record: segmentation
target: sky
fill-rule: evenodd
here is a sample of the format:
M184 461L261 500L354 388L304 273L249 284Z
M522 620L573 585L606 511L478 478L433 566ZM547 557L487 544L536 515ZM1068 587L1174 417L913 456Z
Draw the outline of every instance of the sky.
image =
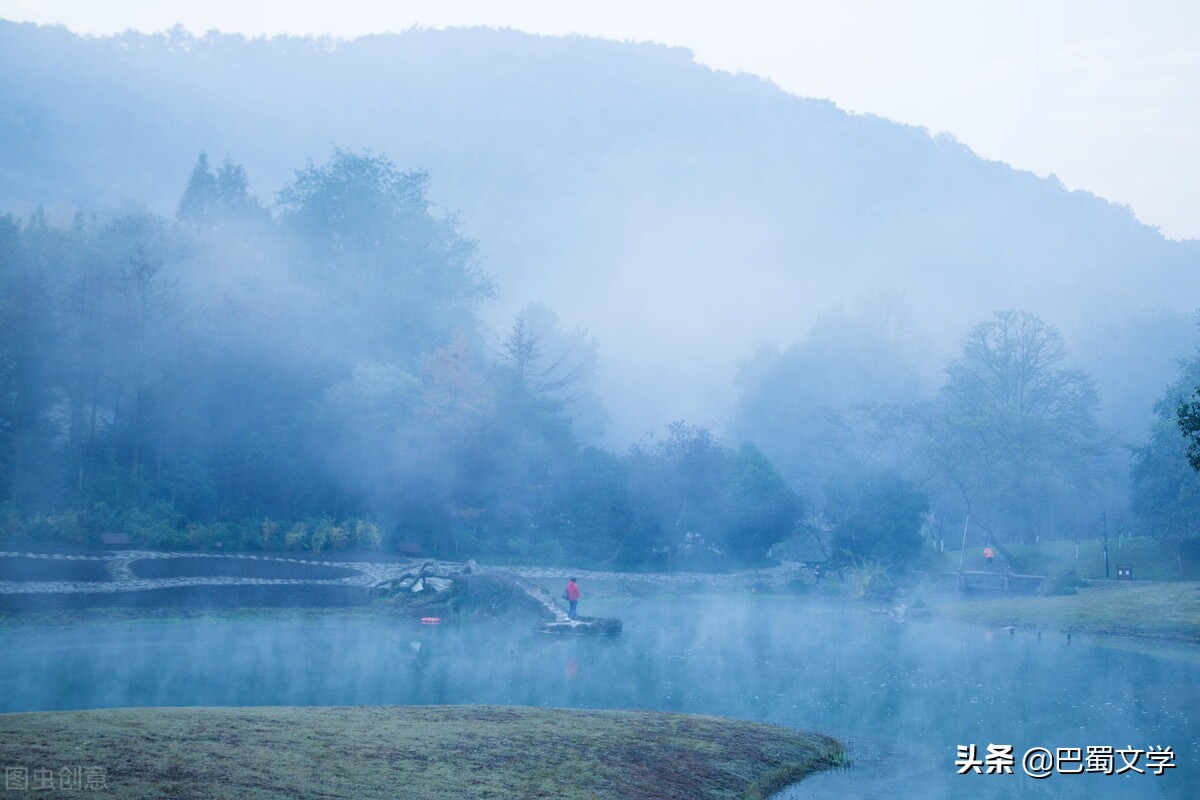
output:
M339 0L333 3L292 0L154 0L0 0L0 19L62 24L77 32L100 35L131 29L155 33L179 24L199 34L211 29L247 34L326 34L345 38L417 27L490 26L550 35L581 34L621 40L648 41L690 48L698 61L716 69L758 74L797 95L829 99L848 111L873 114L952 135L980 155L1044 176L1054 174L1069 188L1086 190L1133 209L1138 219L1172 238L1200 238L1200 4L1192 0L988 0L825 0L821 2L712 2L705 0L607 0L603 3L568 0Z

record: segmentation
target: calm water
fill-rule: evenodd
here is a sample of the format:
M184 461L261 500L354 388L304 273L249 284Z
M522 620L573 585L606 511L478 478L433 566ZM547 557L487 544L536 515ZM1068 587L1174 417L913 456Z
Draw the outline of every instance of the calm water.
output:
M504 624L424 626L373 621L179 622L0 631L0 712L124 706L191 705L331 705L481 703L596 708L655 709L741 717L827 732L851 740L858 767L813 778L786 793L791 798L1085 797L1200 797L1196 684L1200 683L1194 648L1151 655L1048 635L1043 639L926 622L899 625L882 617L812 606L799 599L750 598L591 603L586 611L623 617L626 634L615 639L554 638ZM1019 758L1030 747L1173 747L1177 767L1163 775L1054 775L1040 782L1022 775ZM955 775L956 745L973 743L984 753L989 743L1012 744L1018 759L1015 776Z

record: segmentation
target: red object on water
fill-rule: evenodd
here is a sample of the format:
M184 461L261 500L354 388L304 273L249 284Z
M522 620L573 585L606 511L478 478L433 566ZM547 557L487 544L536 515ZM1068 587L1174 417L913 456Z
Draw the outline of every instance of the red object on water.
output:
M440 624L442 618L436 617L424 617L420 619L421 624Z

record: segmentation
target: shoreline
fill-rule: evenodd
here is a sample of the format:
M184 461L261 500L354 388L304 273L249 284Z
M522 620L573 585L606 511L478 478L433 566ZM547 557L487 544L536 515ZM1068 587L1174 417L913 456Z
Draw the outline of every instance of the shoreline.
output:
M945 600L936 599L928 605L934 618L996 629L1045 630L1067 635L1079 635L1193 646L1200 645L1200 582L1191 581L1136 585L1125 587L1082 588L1075 594L1043 596Z
M298 558L293 554L254 554L130 551L65 553L0 550L0 566L8 571L0 578L0 625L69 621L252 615L301 609L365 613L387 613L371 600L371 588L425 562L421 559L368 561ZM531 566L485 566L483 571L508 573L535 583L580 577L591 599L649 599L663 595L740 594L804 598L853 607L878 609L925 603L932 617L992 629L1014 628L1193 645L1200 644L1200 582L1181 581L1086 587L1075 594L1046 596L966 597L936 587L932 581L920 581L893 601L851 599L832 576L816 590L807 579L812 570L794 561L770 567L714 573L685 572L646 573ZM19 568L47 572L12 581ZM94 576L97 567L108 574Z

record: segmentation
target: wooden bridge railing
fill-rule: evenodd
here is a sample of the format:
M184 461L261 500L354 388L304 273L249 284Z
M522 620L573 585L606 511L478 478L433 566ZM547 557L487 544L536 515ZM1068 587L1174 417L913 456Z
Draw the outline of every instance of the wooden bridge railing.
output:
M964 571L957 572L957 587L959 591L986 591L1010 593L1036 593L1041 587L1047 576L1018 574L1012 572L995 570L977 571Z

